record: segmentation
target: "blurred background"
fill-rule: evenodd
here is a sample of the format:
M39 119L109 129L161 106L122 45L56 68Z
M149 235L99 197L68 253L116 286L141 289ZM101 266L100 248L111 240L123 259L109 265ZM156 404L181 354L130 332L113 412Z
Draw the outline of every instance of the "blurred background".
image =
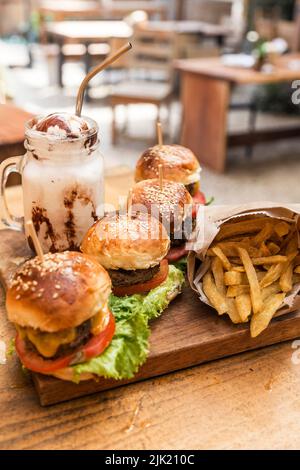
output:
M299 202L300 198L300 116L299 105L291 98L295 90L291 83L300 78L300 2L291 0L0 0L0 160L23 152L24 122L33 114L46 114L56 111L74 112L76 95L80 83L88 70L129 40L134 46L131 52L91 81L82 112L99 122L101 145L107 172L116 171L122 167L133 168L142 151L156 142L155 122L161 119L165 143L180 143L194 150L202 165L202 188L208 196L213 195L218 204L260 199Z

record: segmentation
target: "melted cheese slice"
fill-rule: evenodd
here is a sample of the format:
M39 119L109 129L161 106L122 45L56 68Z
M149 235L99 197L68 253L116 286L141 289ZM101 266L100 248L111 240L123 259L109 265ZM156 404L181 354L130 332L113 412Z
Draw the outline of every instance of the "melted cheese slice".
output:
M60 332L54 333L42 333L32 328L22 328L22 336L28 338L34 345L40 354L45 357L49 358L54 356L60 346L66 344L70 343L76 339L76 328L67 329Z
M107 325L109 320L109 316L108 307L106 306L93 317L91 319L91 332L95 337L99 334L104 330Z
M17 326L17 328L19 333L23 339L27 337L34 345L40 354L47 358L53 357L56 353L61 345L69 344L75 340L77 333L76 328L72 328L53 333L44 333L29 327L25 328ZM95 316L91 318L91 333L95 336L101 333L105 328L109 319L108 310L106 306L103 310L98 312Z

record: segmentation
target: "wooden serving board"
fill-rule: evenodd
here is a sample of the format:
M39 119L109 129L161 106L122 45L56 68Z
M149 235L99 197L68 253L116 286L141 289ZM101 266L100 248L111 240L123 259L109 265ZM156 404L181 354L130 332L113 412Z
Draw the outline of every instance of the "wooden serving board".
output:
M139 381L235 354L292 339L300 336L300 312L293 313L274 319L266 330L256 338L250 338L248 325L234 325L224 316L219 318L213 309L200 302L196 293L187 286L183 292L170 306L161 317L152 323L152 333L150 343L150 353L147 361L141 368L137 375L131 381L120 381L101 379L97 382L91 381L83 382L78 385L38 374L32 374L41 405L48 405L53 404L120 386L129 383ZM0 275L4 288L18 265L32 255L26 246L24 236L20 233L7 230L0 230Z

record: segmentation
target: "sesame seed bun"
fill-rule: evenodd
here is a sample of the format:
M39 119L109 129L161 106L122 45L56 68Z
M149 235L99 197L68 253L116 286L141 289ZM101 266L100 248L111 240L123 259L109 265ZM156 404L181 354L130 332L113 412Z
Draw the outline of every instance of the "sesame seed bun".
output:
M136 166L135 177L135 181L138 182L147 179L157 178L159 175L159 165L163 164L163 175L165 179L181 183L185 185L191 184L199 181L201 168L197 159L193 152L184 146L174 145L157 145L146 150L139 159Z
M74 382L74 371L72 367L69 367L61 369L46 375L50 375L55 377L61 380L70 381ZM79 378L79 382L90 380L92 380L96 378L96 376L90 373L81 373ZM78 380L78 378L75 379Z
M81 246L81 250L85 253L94 256L101 265L108 269L122 269L126 270L147 269L156 265L166 256L169 248L170 241L166 231L159 221L147 214L139 214L130 216L127 214L117 214L113 213L105 216L93 225L86 235Z
M75 252L62 252L64 253L46 254L42 262L37 257L26 262L16 273L7 292L6 305L9 320L22 327L29 327L51 333L78 326L93 316L105 307L111 290L111 282L108 273L92 258L83 254Z
M145 208L148 213L151 213L161 220L169 223L171 227L175 224L180 224L188 213L186 209L193 204L193 199L183 184L167 180L163 180L163 187L161 191L159 179L149 179L141 181L133 186L131 196L131 202L134 210Z

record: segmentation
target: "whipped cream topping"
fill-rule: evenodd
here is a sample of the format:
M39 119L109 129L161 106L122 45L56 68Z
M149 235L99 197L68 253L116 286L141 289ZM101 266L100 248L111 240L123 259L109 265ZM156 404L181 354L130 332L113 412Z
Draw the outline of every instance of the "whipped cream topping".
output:
M90 124L84 118L74 115L66 113L54 113L47 116L41 118L37 120L32 129L46 134L50 137L50 136L57 139L62 140L69 138L78 138L88 133L91 129Z

